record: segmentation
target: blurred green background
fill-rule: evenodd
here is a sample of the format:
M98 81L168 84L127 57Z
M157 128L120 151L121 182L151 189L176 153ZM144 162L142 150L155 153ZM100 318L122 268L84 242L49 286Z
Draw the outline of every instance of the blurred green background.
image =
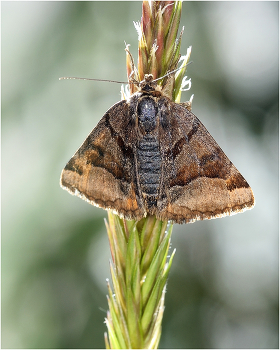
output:
M110 251L103 221L106 213L59 188L60 171L108 108L120 99L120 88L118 84L84 81L58 81L59 76L74 76L126 80L124 41L130 44L133 55L137 58L137 35L132 21L140 21L141 2L2 2L2 320L2 348L103 348L107 302L106 280L109 276ZM194 93L193 112L197 115L252 187L256 198L256 208L241 215L186 225L175 225L172 244L177 250L168 282L161 348L278 348L278 185L279 13L278 2L184 2L181 23L185 28L181 51L183 55L192 44L191 64L186 74L192 79L192 90L182 94L182 100L187 100Z

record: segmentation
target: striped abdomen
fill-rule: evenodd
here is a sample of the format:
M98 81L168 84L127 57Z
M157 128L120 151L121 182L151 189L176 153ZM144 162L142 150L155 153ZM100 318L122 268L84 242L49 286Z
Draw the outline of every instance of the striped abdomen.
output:
M161 158L159 146L158 139L154 136L146 134L138 144L137 149L138 170L139 178L140 189L145 199L148 207L155 206L157 205L157 200L159 191L161 170Z

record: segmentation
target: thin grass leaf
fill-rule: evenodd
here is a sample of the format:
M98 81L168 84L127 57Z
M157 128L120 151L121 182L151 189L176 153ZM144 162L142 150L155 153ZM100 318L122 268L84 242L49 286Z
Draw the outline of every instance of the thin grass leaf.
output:
M113 285L115 293L115 297L119 306L120 304L125 314L126 312L126 291L125 284L123 283L119 283L121 282L120 279L117 278L116 273L114 267L113 267L110 262L110 268L112 280Z
M113 305L112 301L108 296L108 302L110 313L112 320L113 327L115 332L115 336L119 343L122 349L123 348L127 347L123 336L122 331L119 320L115 311L115 309Z
M137 310L137 309L134 302L134 298L132 290L128 287L127 294L127 319L128 327L132 348L137 349L143 348L143 335L142 328L140 324L139 310Z
M144 252L143 257L141 263L141 269L144 275L146 273L147 269L151 262L154 256L157 249L160 238L161 233L162 223L161 221L157 220L152 231L152 233L150 239L150 243L146 248Z
M159 272L159 270L162 264L165 264L166 259L165 261L164 257L166 257L168 252L169 242L171 232L169 232L169 233L164 239L160 245L154 256L146 275L145 281L142 286L142 291L141 291L143 302L143 306L145 306L147 302L154 285L154 282Z
M111 348L109 342L107 333L106 331L104 335L105 345L106 349L110 349Z
M107 318L105 320L106 325L108 330L110 346L111 349L120 349L120 345L117 339L116 335L112 321L111 316L110 319L107 315Z
M156 221L156 217L154 216L149 216L145 219L144 224L141 230L140 237L140 242L142 249L141 253L143 254L143 253L148 245L152 232L154 226Z
M164 310L165 288L162 292L161 297L160 299L154 315L153 318L152 322L149 328L150 328L146 336L145 341L146 339L145 346L147 348L157 348L161 333L161 324L163 316Z
M158 278L153 286L151 294L144 309L144 312L141 321L141 323L144 334L146 334L149 327L152 321L153 316L155 311L155 308L158 302L158 298L160 287L160 281Z

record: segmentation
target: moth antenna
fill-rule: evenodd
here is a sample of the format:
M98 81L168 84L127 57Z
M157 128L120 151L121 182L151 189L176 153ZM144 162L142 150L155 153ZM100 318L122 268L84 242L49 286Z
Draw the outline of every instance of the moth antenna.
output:
M108 82L124 84L132 83L136 85L138 85L141 83L132 77L133 74L135 74L135 71L132 71L128 82L119 81L102 79L91 78L73 77L60 77L59 80L86 80L91 81ZM167 73L163 76L152 81L157 81L164 78L173 73L183 68L189 64L193 62L191 61L186 65L178 68L174 70ZM137 75L137 72L136 73Z
M92 78L88 78L74 77L60 77L59 80L69 80L67 79L75 80L73 79L78 80L88 80L92 81L107 82L118 83L122 84L126 84L129 82L124 82L112 80L96 79Z
M163 76L152 81L154 82L162 79L179 70L185 67L193 62L194 61L191 61L189 62L184 66L178 68L174 70L167 73Z

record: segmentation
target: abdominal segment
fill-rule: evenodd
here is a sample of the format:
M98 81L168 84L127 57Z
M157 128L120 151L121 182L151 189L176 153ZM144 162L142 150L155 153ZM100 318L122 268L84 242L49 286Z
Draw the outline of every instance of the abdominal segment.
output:
M160 184L161 170L161 165L162 161L160 153L159 144L158 139L154 136L146 134L138 144L137 149L138 170L140 190L141 190L147 209L157 206L157 202Z

